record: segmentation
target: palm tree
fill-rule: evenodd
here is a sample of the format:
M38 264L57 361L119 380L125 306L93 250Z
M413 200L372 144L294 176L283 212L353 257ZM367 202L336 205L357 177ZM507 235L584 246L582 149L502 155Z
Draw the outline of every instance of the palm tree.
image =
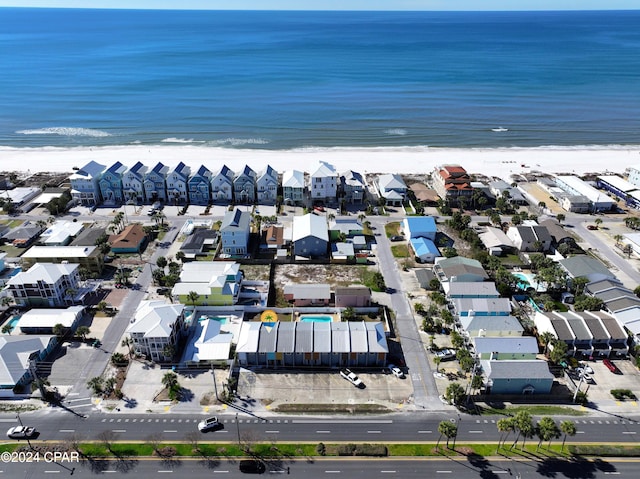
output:
M92 390L95 395L97 395L102 392L103 384L103 379L99 376L97 376L92 378L87 382L87 386Z
M181 262L183 264L186 257L185 253L182 251L178 251L175 256L175 259Z
M574 422L569 420L565 420L560 422L560 430L564 435L562 444L561 451L563 451L567 435L572 437L576 434L577 430L576 426Z
M6 323L7 324L4 324L1 330L2 333L11 335L13 328L10 324Z
M133 340L129 337L124 337L121 342L121 346L129 348L128 349L128 354L129 358L132 358L134 354L134 348L135 344Z
M66 332L66 329L62 324L58 323L53 326L52 331L55 336L56 336L58 340L61 340L64 336Z
M520 411L515 415L514 420L515 424L518 434L512 446L512 449L516 445L520 436L523 438L523 442L521 450L526 446L526 439L532 437L535 431L535 429L531 415L526 411Z
M173 372L168 372L163 375L162 380L162 384L165 388L170 389L175 388L178 384L178 379L177 375Z
M439 366L441 362L441 358L440 357L436 357L434 358L434 362L436 365L436 372L439 372Z
M601 218L597 218L594 220L594 224L598 227L603 223L603 220Z
M195 305L198 300L200 297L200 296L197 292L193 291L189 291L187 295L187 299L192 302L193 307L195 308Z
M503 446L509 434L515 430L515 426L513 418L509 417L510 418L504 418L497 421L497 428L501 435L496 452L500 447L502 443ZM503 436L503 433L507 433Z
M76 334L80 336L81 337L83 341L85 341L88 334L89 336L90 332L90 328L86 326L82 325L84 326L79 326L76 330Z
M543 441L548 441L549 443L548 447L550 447L551 440L560 436L560 431L556 423L551 417L545 416L540 419L535 429L539 439L537 449L538 451Z
M559 223L562 224L562 223L566 218L566 216L564 214L560 213L556 215L556 218Z
M546 356L548 352L548 347L555 337L550 331L545 331L539 335L539 339L540 341L544 346L544 355Z
M156 265L160 268L164 270L165 267L167 266L168 262L167 258L163 256L159 256L156 261Z
M439 438L437 442L436 449L438 448L440 440L443 435L447 438L447 448L449 448L449 442L450 438L457 436L457 425L454 423L446 420L440 422L438 426L438 431L440 434Z
M615 241L616 246L620 246L620 244L623 238L623 236L619 234L617 234L613 236L613 238Z

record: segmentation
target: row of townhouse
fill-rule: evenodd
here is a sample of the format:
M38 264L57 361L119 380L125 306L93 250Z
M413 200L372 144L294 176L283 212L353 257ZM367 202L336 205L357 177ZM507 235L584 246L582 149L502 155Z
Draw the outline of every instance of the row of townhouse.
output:
M280 186L279 173L269 165L259 174L246 165L240 172L234 172L225 165L215 172L202 165L195 171L181 162L172 169L160 162L150 169L141 162L137 162L130 168L118 161L109 167L91 161L70 176L72 198L78 203L89 207L100 204L113 205L129 203L140 204L158 202L170 204L194 204L205 205L212 202L252 204L275 204ZM282 198L286 203L301 205L308 200L335 203L339 197L350 203L358 203L364 201L367 184L360 173L348 171L339 176L333 166L325 162L320 162L317 168L309 175L297 170L285 171L282 178Z

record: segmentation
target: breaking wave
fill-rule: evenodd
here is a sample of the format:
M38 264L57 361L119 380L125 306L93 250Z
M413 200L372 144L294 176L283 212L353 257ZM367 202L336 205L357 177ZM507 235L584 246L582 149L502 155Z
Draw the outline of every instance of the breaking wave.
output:
M66 127L48 127L50 128L30 129L16 131L16 134L29 135L47 135L70 136L99 137L107 137L112 136L110 133L100 130L84 128Z
M238 138L227 138L225 139L214 140L208 143L214 146L233 146L256 145L261 145L268 144L270 141L262 138L250 138L246 139Z
M407 130L405 129L396 128L392 129L388 129L384 131L385 134L390 135L399 136L403 136L407 135Z

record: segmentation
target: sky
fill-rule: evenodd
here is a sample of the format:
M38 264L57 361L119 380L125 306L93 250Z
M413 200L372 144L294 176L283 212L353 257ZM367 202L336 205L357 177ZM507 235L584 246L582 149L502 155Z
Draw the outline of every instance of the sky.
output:
M463 10L472 11L481 10L640 10L639 0L0 0L0 7L38 7L61 8L123 8L146 9L188 9L237 10L442 10L446 11Z

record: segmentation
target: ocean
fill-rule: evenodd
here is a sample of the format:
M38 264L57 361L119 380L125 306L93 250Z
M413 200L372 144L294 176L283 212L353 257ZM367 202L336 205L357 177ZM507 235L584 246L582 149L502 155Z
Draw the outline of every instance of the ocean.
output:
M342 12L168 11L1 8L0 19L0 147L57 147L187 143L233 148L282 149L348 147L503 147L640 145L640 11L562 12Z

